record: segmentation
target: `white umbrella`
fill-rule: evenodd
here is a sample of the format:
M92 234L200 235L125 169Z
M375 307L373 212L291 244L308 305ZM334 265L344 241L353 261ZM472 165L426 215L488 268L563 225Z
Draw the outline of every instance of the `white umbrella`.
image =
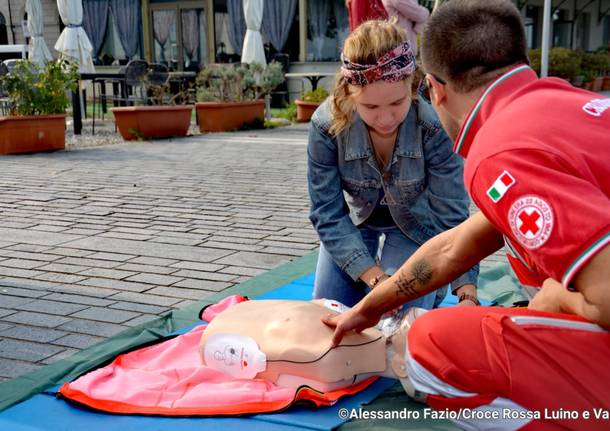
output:
M260 32L263 14L263 0L244 0L243 5L244 12L247 29L244 40L241 61L244 63L258 63L266 65L265 55L262 37Z
M27 24L27 28L30 35L29 48L29 60L43 67L47 62L53 58L46 44L43 34L43 14L40 0L26 0L26 12L28 17Z
M91 54L93 49L87 35L82 26L83 13L82 0L57 0L58 9L63 22L66 26L55 45L55 49L61 53L62 57L69 57L73 60L79 63L79 69L81 73L91 73L95 72Z

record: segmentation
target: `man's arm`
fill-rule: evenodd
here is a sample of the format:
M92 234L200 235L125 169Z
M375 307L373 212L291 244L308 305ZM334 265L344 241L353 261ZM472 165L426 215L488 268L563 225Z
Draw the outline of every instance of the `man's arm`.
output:
M444 285L454 279L485 257L499 249L503 244L503 237L489 222L482 213L477 213L459 225L436 236L420 247L391 278L380 284L352 309L340 315L324 319L325 324L336 327L332 345L337 346L345 333L352 330L361 331L376 324L382 314Z
M557 281L549 278L545 281L542 288L531 301L529 308L544 311L565 313L578 315L590 321L606 327L610 327L610 245L606 247L593 257L573 279L572 285L577 291L570 291Z

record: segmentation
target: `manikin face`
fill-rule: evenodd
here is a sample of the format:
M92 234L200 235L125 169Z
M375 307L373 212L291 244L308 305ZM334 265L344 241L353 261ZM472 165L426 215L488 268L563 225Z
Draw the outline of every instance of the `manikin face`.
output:
M405 118L411 106L411 95L410 86L403 81L390 83L380 80L362 87L359 91L354 93L353 98L357 112L370 129L383 136L389 136L395 133L399 126Z

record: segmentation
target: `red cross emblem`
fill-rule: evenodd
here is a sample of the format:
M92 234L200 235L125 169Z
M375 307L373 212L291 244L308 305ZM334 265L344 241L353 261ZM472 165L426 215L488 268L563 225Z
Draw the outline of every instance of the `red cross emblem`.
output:
M525 211L519 212L518 217L522 224L519 229L523 235L527 235L530 231L532 235L536 235L539 230L539 228L536 222L541 218L540 214L536 209L529 214Z
M529 249L534 249L543 245L549 238L553 228L554 220L552 208L546 201L536 196L523 196L515 201L510 208L508 216L508 221L514 237L519 243Z

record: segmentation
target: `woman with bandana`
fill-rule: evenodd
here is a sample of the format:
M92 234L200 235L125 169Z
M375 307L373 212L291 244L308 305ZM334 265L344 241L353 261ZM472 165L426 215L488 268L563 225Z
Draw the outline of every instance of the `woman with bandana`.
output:
M420 245L437 234L459 224L469 216L469 202L462 180L463 171L461 159L452 152L452 143L446 135L429 103L412 91L416 64L406 32L393 21L371 20L360 25L345 41L342 56L342 64L332 95L318 108L311 121L308 146L308 184L311 203L310 219L320 238L321 243L314 288L314 298L328 298L353 306L381 281L393 274ZM478 265L451 282L452 292L458 296L460 305L478 305L476 290L478 271ZM407 303L405 307L415 306L430 309L438 305L446 293L447 287Z

